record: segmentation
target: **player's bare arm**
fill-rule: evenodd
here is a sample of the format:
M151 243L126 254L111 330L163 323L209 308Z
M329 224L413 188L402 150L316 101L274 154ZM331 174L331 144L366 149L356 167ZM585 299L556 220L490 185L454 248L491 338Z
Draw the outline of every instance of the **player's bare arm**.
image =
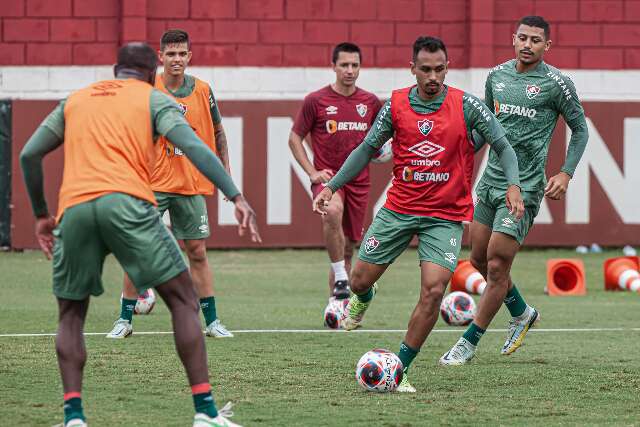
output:
M219 157L227 173L230 173L230 165L228 151L228 147L226 135L224 128L221 122L214 125L215 139L216 150Z
M334 174L331 170L328 169L316 170L308 157L303 144L303 138L291 130L289 138L289 146L296 160L305 171L309 177L312 183L316 184L328 182Z

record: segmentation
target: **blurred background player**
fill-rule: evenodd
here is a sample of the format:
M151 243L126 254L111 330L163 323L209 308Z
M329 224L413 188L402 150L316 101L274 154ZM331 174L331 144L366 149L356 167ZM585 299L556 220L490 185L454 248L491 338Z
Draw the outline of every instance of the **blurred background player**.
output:
M183 152L162 137L156 147L156 163L151 180L160 213L169 212L172 231L177 239L183 240L193 282L200 300L200 306L204 316L206 336L219 337L233 337L217 317L212 274L208 260L205 240L210 234L205 195L213 195L214 187L185 156ZM230 173L227 141L219 110L211 89L207 83L185 73L192 55L188 33L176 29L166 31L161 38L158 56L163 66L163 72L156 80L155 88L175 98L186 119L196 133L218 156L226 171ZM125 338L132 334L133 311L137 300L137 293L129 278L125 275L120 316L107 338Z
M381 107L381 103L375 95L356 86L362 62L362 55L359 47L351 43L342 43L335 46L332 56L333 69L336 76L335 82L307 95L293 125L289 138L289 146L296 160L309 176L314 197L319 193L365 136ZM345 299L350 296L349 277L354 245L361 240L370 187L369 169L365 166L356 178L333 194L322 220L323 235L331 265L329 280L330 299ZM309 160L302 141L309 133L314 163Z
M421 273L420 297L410 319L407 332L398 354L406 372L397 391L416 392L408 380L407 372L438 318L440 304L447 285L457 264L463 230L462 221L471 221L473 212L471 191L474 153L488 141L496 153L509 185L506 196L506 205L517 219L524 210L519 188L517 159L502 127L486 106L474 96L444 84L448 68L447 50L442 40L432 37L420 37L414 42L411 71L416 77L416 85L393 91L391 99L386 102L366 138L352 153L343 166L314 200L314 210L324 214L333 193L360 173L384 142L393 136L393 184L388 191L385 206L378 211L361 244L351 283L353 294L348 305L348 315L342 325L347 331L359 327L376 291L375 282L404 250L416 235L419 241L418 251ZM476 144L472 139L472 132L477 132L485 138Z
M83 336L83 328L91 295L98 296L104 292L101 277L105 257L112 252L132 280L138 293L155 287L171 312L176 348L187 374L195 406L194 426L234 426L215 407L208 376L207 357L193 284L177 243L162 221L155 207L156 202L151 186L151 166L154 156L154 138L161 134L183 151L194 163L235 205L242 236L248 227L253 241L260 241L254 214L213 152L196 136L173 100L153 87L156 75L157 60L155 52L145 43L130 43L119 50L114 79L98 82L73 93L48 116L23 148L20 160L36 220L36 237L47 258L53 257L53 290L59 304L59 325L56 337L56 350L63 384L65 426L86 426L81 397L83 370L87 356ZM56 220L49 215L44 193L42 161L44 156L64 143L64 171Z
M518 222L500 203L508 183L499 165L497 153L492 147L487 167L476 189L478 199L470 229L471 263L487 279L487 286L480 300L474 320L462 337L439 361L445 365L460 365L473 358L478 342L503 302L512 316L506 341L500 352L507 356L519 348L527 332L540 315L535 309L527 305L510 276L510 269L514 258L533 224L544 196L552 200L561 200L588 142L588 131L584 112L572 81L558 70L543 61L544 54L551 46L549 24L540 16L526 16L519 21L513 39L516 57L492 69L485 83L485 103L494 110L497 118L506 130L508 139L515 150L520 168L520 181L526 209L522 220ZM561 170L547 181L545 174L549 146L559 115L563 116L572 133L564 165Z

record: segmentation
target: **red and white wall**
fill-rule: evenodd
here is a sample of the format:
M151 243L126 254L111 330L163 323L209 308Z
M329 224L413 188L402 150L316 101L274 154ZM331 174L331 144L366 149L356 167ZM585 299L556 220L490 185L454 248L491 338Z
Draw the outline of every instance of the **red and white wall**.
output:
M191 34L194 54L191 72L210 82L220 103L230 141L234 176L258 210L268 246L312 246L321 244L319 226L309 210L308 181L288 153L287 138L292 118L305 94L333 80L329 65L332 46L341 41L356 41L363 49L364 66L358 84L386 99L392 89L413 83L408 67L412 43L418 35L439 35L448 46L451 64L447 82L482 97L488 68L512 57L511 36L516 20L526 14L540 14L551 22L553 46L545 59L565 72L574 80L588 115L591 137L583 162L576 173L565 202L544 203L528 245L574 245L579 243L640 244L640 167L640 75L640 0L557 0L51 0L0 0L0 49L0 97L14 99L14 155L57 99L98 79L110 78L117 47L125 41L146 40L156 48L163 30L182 27ZM21 179L13 179L13 246L33 246L27 200ZM214 198L209 202L214 234L210 246L243 246L235 236L228 206ZM548 172L555 173L562 164L568 132L560 121L551 149ZM376 166L371 209L383 199L388 179L388 167ZM60 174L59 154L47 168L49 200L53 201Z

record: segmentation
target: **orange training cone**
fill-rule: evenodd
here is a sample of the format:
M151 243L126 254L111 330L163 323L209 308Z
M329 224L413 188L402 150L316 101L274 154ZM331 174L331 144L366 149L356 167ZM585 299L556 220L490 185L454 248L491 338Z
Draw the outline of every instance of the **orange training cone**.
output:
M583 260L577 259L549 259L547 262L547 288L548 294L552 296L573 295L586 295L586 286Z
M617 257L606 260L604 264L605 290L626 290L636 292L640 292L640 257L634 256L628 257Z
M484 291L486 286L486 282L482 275L473 267L469 260L460 260L460 261L452 277L451 284L451 291L458 291L467 292L473 294L477 294L481 295Z

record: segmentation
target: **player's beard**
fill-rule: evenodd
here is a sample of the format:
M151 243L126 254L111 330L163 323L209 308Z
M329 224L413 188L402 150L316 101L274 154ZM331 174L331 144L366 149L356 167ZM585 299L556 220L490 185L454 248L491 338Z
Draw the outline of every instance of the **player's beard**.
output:
M427 95L432 96L436 95L440 91L441 85L440 83L427 82L424 87L424 91Z

